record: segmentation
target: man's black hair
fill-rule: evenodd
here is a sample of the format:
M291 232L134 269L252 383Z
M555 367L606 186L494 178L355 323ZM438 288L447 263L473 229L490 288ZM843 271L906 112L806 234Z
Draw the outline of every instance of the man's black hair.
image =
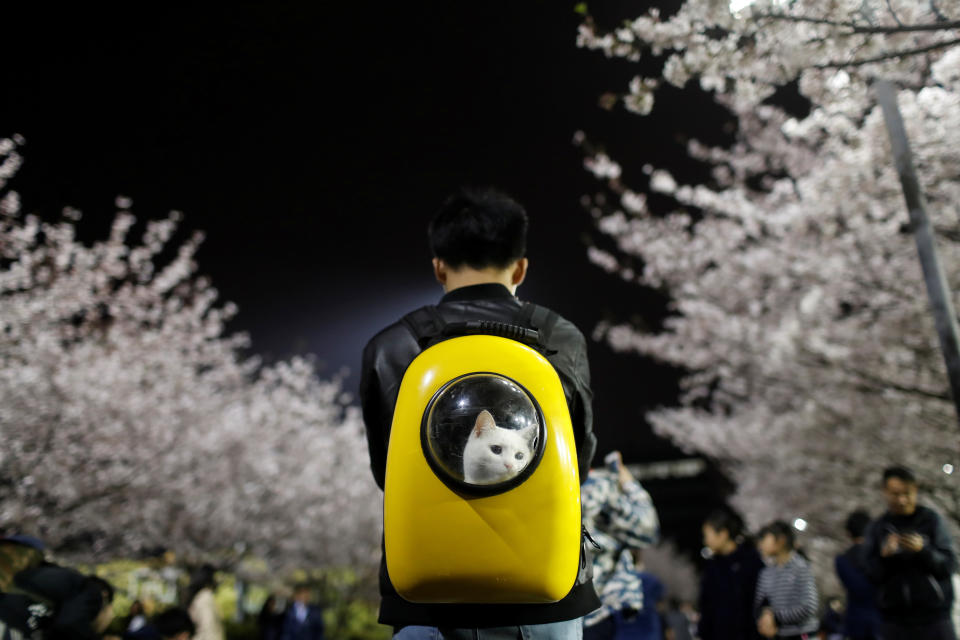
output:
M745 534L745 526L743 520L736 512L727 507L721 507L711 512L704 521L704 525L708 525L713 529L718 532L726 530L731 540L736 540Z
M761 539L770 533L776 537L784 539L788 549L793 550L795 547L795 537L793 529L789 524L781 520L777 520L763 527L758 533L758 539Z
M175 607L166 610L155 617L151 623L162 638L172 638L181 633L186 632L192 637L196 631L195 625L187 611L181 608Z
M871 520L871 518L867 512L861 509L859 509L850 513L845 522L845 529L851 538L859 538L864 536L864 533Z
M509 196L493 188L463 189L448 197L427 227L430 246L434 256L444 261L450 267L456 270L466 265L477 270L491 267L504 268L525 255L528 220L524 208Z
M916 477L910 469L904 466L898 465L887 467L883 472L883 485L886 486L887 481L891 478L896 478L906 483L912 484L916 485Z

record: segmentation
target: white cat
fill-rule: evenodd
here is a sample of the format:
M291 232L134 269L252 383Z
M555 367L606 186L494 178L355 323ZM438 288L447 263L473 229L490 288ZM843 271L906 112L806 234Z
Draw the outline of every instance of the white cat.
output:
M535 425L519 430L498 427L489 411L483 410L478 416L463 451L464 479L469 484L488 485L503 482L519 474L529 463L533 456L533 447L539 431Z

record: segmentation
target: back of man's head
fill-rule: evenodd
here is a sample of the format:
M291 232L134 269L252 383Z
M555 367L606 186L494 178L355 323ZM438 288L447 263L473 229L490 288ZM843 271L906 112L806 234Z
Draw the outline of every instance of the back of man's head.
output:
M491 188L478 189L462 189L448 198L431 221L428 228L430 246L434 256L453 269L459 269L465 266L480 270L492 267L504 269L526 254L527 215L523 207L504 193Z
M886 486L888 480L894 478L899 480L906 484L916 485L916 477L910 469L904 466L897 465L895 466L887 467L883 472L883 485Z
M167 640L178 640L191 638L195 632L195 625L187 611L181 608L171 608L157 615L153 620L153 625L161 637Z
M871 520L870 515L865 511L859 509L850 513L845 523L845 527L847 532L852 539L856 539L864 537L865 532Z

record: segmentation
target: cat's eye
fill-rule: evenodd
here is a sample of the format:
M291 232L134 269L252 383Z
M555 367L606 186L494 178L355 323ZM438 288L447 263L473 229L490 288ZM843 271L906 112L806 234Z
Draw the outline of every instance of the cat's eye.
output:
M524 458L524 454L521 452L517 452L515 455L515 459L517 460L521 460Z
M492 445L490 448L493 453L498 455L502 453L502 447L499 445Z

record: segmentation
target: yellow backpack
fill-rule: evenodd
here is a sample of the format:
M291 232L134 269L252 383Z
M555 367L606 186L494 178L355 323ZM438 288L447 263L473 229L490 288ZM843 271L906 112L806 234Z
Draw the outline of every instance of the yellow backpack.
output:
M574 434L562 385L556 370L537 348L547 339L535 329L495 322L471 322L446 325L435 308L428 307L405 318L423 345L433 342L409 366L400 385L388 447L384 501L384 541L388 574L399 595L409 601L423 603L546 603L561 600L575 584L581 560L580 490ZM542 323L549 330L557 317L541 307L534 308L548 314Z

